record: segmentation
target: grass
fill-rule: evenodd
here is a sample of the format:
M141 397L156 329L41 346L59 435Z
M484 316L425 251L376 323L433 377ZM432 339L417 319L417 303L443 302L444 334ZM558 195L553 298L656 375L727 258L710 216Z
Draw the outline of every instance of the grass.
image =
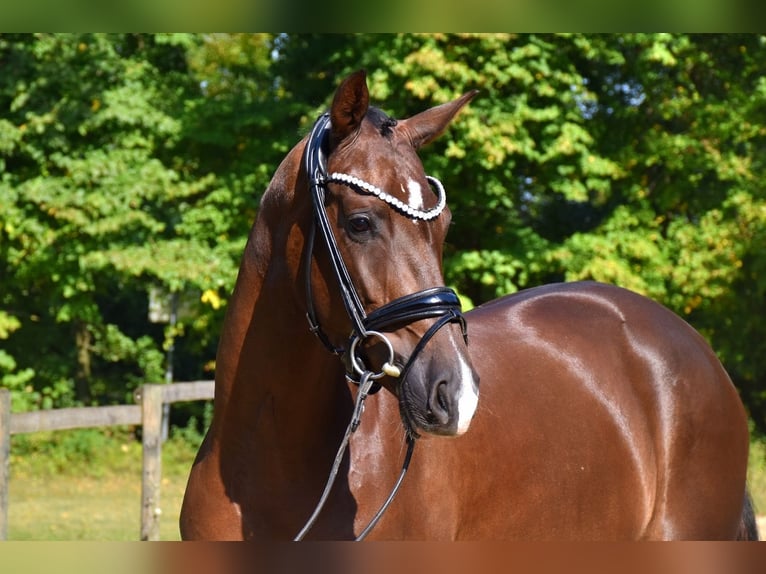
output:
M13 437L9 499L9 540L71 540L130 541L140 539L141 477L141 446L128 430L107 433L101 430L65 431ZM160 504L162 511L160 522L161 540L179 540L178 519L187 476L196 451L195 437L173 437L164 445ZM766 441L753 441L748 476L750 490L761 519L760 524L762 537L766 532L766 448Z
M64 431L57 433L55 439L48 432L25 436L19 448L20 454L15 454L17 437L13 439L9 491L8 540L49 540L134 541L140 539L141 501L141 445L128 432L97 439L84 433L103 433L95 431ZM197 448L182 440L173 438L164 445L160 499L160 540L179 540L178 519L187 476ZM96 443L97 448L89 453L82 443ZM68 454L51 456L49 452L58 450ZM79 450L70 448L72 444L81 445Z

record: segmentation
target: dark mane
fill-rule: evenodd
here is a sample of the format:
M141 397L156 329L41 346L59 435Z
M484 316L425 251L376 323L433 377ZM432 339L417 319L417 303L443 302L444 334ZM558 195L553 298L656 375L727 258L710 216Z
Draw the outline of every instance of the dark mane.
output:
M379 109L374 107L369 107L367 114L367 119L372 122L379 131L383 137L389 137L392 133L392 128L397 124L397 120L389 116Z

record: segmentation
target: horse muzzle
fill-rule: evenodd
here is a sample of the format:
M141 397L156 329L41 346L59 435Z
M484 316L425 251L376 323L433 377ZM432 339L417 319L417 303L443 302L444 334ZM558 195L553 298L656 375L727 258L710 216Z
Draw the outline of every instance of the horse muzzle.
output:
M441 436L459 436L468 430L477 408L479 382L478 377L461 353L450 353L450 357L445 357L440 353L431 355L412 367L405 378L400 379L397 389L401 415L408 432L415 437L422 433Z
M421 430L430 434L453 436L464 433L468 428L478 401L478 378L469 363L466 353L467 336L466 323L461 311L459 299L453 290L446 287L435 287L399 298L371 312L364 320L364 335L352 334L346 359L349 380L357 380L368 368L364 365L375 364L373 379L382 379L381 384L390 388L399 398L403 421L410 436L418 436ZM395 334L407 326L425 320L433 320L412 348L406 359L402 359L405 337ZM437 336L439 343L429 344ZM389 337L397 343L391 344Z

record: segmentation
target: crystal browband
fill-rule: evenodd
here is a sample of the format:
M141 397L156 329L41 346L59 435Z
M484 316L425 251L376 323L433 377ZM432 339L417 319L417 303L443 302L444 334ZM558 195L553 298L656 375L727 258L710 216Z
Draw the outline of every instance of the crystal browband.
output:
M412 218L427 221L434 219L439 216L446 206L446 194L443 186L439 180L430 176L426 176L427 181L435 189L438 199L437 205L433 208L427 211L420 210L410 206L393 196L383 191L377 187L351 175L336 172L331 174L325 179L325 183L341 183L353 188L363 193L374 195L404 214Z

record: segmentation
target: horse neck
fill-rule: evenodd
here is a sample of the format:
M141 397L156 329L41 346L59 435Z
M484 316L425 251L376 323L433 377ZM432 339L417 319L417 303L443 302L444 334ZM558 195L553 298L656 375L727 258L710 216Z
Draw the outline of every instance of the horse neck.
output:
M240 411L255 424L257 418L255 413L268 406L276 413L281 413L277 423L290 427L291 434L298 436L302 427L306 432L320 432L325 424L336 428L339 415L350 410L349 392L343 376L343 366L337 357L329 353L309 330L302 295L299 267L303 233L307 227L294 224L297 210L305 217L311 213L305 209L287 208L295 203L284 189L295 189L295 179L284 175L285 164L278 171L263 201L245 249L235 289L230 300L219 346L216 370L216 409L220 414L219 419Z

